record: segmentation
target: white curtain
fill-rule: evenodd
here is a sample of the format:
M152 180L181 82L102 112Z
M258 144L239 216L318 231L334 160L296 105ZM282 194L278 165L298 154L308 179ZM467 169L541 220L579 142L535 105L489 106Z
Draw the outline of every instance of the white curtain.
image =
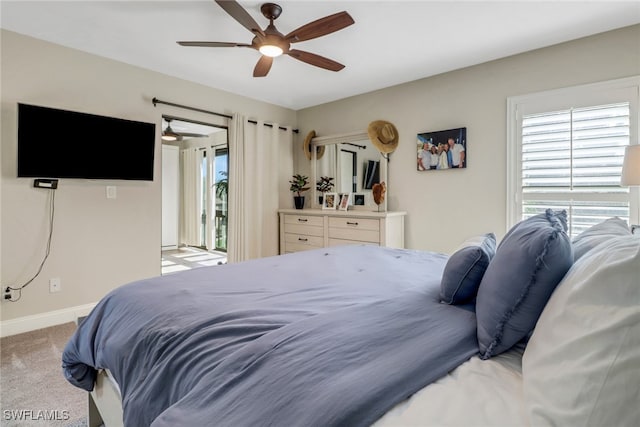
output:
M199 157L198 152L196 148L187 148L180 151L183 182L182 183L181 223L180 242L185 245L199 246L200 242L199 236L200 224L200 198L198 197L201 185L200 180L199 165L198 161Z
M250 124L244 116L235 113L229 128L229 215L227 252L228 262L237 262L278 254L278 217L277 212L283 191L288 191L287 185L292 163L291 155L292 133L290 127L285 131L279 129L278 123L268 128L261 120L256 124Z
M325 146L325 151L322 157L318 159L316 164L317 170L316 172L318 177L323 176L333 177L334 179L333 183L336 184L337 174L336 172L337 168L337 157L336 152L339 144L333 144Z

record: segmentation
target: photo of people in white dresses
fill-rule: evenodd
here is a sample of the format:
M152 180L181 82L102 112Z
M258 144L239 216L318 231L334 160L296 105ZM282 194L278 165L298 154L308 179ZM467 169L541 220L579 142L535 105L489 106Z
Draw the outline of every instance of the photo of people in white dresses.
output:
M417 136L417 171L437 170L459 168L466 168L468 159L467 152L466 128L459 128L449 130L420 133Z

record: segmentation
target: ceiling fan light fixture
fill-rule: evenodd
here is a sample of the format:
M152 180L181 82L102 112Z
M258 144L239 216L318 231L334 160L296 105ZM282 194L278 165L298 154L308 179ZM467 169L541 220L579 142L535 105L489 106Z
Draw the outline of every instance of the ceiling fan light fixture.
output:
M171 129L170 125L170 121L167 121L167 125L166 129L162 132L162 136L161 139L165 141L174 141L178 140L178 135Z
M280 47L275 45L271 45L267 44L268 45L264 45L259 48L260 53L266 56L272 57L276 57L282 55L284 50Z

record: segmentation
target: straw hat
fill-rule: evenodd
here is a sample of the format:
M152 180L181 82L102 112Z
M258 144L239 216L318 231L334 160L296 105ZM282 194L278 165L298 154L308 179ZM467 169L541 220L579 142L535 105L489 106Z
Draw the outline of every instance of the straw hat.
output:
M395 126L390 122L382 120L377 120L370 123L368 127L368 136L374 145L381 153L385 154L392 153L397 147L399 139L398 132Z
M304 140L303 149L308 160L311 160L311 140L317 136L314 130L311 130ZM320 159L323 155L325 151L325 146L317 147L316 155L316 159Z

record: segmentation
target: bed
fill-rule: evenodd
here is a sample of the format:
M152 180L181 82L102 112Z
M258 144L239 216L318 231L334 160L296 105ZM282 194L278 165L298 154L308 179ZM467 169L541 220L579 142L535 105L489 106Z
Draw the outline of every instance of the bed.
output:
M63 374L73 384L89 391L90 425L163 426L346 425L350 426L463 425L633 425L638 423L639 314L640 240L617 218L596 226L569 242L561 214L550 211L516 225L497 246L492 233L469 239L451 256L431 252L363 246L325 248L222 266L206 267L122 285L103 298L80 326L63 351ZM607 294L600 291L603 278L611 282ZM616 260L614 264L601 262L605 258Z

